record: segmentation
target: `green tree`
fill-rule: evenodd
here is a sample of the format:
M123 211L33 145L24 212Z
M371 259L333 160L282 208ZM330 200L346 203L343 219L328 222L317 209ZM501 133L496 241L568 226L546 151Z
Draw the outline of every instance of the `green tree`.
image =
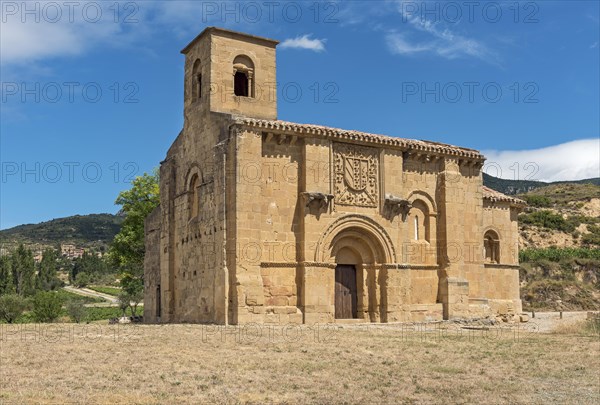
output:
M39 291L33 298L33 315L35 320L39 322L51 322L55 320L60 316L62 308L62 301L56 293L51 291L45 292Z
M131 303L130 297L128 293L124 291L122 291L118 296L117 300L120 310L121 308L122 313L122 317L126 317L126 311L130 306L130 301Z
M26 296L34 294L35 290L35 264L32 252L21 243L18 248L12 253L10 261L11 263L11 271L16 293L22 296Z
M14 292L14 288L13 281L11 274L11 265L9 256L0 256L0 295L9 293Z
M85 316L87 312L82 300L76 299L72 299L67 302L66 307L67 313L72 320L77 323L80 323Z
M132 316L135 316L137 313L137 309L139 304L143 299L143 287L142 280L138 277L136 277L128 273L123 273L120 283L124 292L128 295L128 299L130 304L130 308Z
M95 253L85 251L81 258L77 258L73 261L73 265L71 269L70 278L71 282L75 281L79 273L86 273L93 280L100 278L100 276L110 273L112 270L106 261Z
M13 323L23 312L26 308L27 304L24 298L18 295L14 294L8 294L0 296L0 318L4 319L8 323Z
M90 283L90 278L87 273L83 272L79 272L81 273L78 273L74 282L74 285L79 288L83 288L89 285Z
M137 280L137 285L143 288L143 266L145 250L144 225L145 218L159 205L159 191L158 174L155 170L153 174L144 173L144 175L136 177L132 182L132 187L128 190L121 192L114 203L120 205L125 216L120 232L115 237L109 249L109 253L112 263L132 278Z
M38 266L38 272L36 282L37 289L46 291L53 290L59 287L61 283L57 276L57 272L59 268L58 253L53 249L45 249L42 254L42 258Z

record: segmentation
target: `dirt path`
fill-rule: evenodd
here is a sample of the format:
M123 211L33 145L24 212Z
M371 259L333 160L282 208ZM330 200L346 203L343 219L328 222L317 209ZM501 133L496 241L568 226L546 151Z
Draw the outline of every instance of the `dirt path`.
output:
M118 302L117 297L107 294L102 293L85 288L77 288L73 286L67 286L63 287L66 291L85 296L90 296L104 299L105 300L112 304L117 304ZM100 306L106 306L105 304Z
M544 333L550 332L558 328L566 326L570 326L581 321L586 321L588 311L578 311L574 312L562 312L562 320L559 312L536 312L534 319L532 312L526 312L530 318L527 324L529 326L533 326L537 327L537 331Z

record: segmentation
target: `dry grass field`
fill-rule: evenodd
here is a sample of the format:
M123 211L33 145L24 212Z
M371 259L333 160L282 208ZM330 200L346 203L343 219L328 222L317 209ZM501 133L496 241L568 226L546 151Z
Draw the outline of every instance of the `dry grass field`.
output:
M448 404L453 403L499 404L504 403L540 404L559 403L600 404L600 342L597 334L572 326L556 333L539 333L528 327L494 329L486 331L463 329L458 325L445 323L413 326L389 325L367 326L356 325L289 328L250 325L245 328L192 325L141 326L96 324L84 325L59 324L51 325L1 325L0 403L81 404L322 403Z

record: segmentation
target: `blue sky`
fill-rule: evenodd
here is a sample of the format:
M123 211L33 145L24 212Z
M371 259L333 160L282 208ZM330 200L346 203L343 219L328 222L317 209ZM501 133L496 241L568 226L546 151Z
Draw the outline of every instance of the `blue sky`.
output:
M469 2L352 1L348 2L189 2L183 1L75 2L70 7L61 2L1 2L0 52L2 92L1 109L0 229L76 214L115 212L114 199L133 177L156 167L183 125L183 56L178 52L206 26L214 25L280 40L277 57L279 119L332 126L410 138L431 140L480 149L488 155L488 173L506 178L557 180L599 176L600 132L599 1Z

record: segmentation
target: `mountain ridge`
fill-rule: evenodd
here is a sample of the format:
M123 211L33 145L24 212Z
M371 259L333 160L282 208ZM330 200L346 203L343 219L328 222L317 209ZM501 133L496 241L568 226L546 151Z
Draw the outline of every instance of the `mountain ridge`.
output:
M0 243L3 248L9 249L21 243L28 245L37 245L41 248L49 246L57 246L58 244L71 243L84 248L100 248L108 246L120 229L124 216L119 214L100 213L101 214L75 215L41 222L36 224L23 224L0 231Z
M499 178L483 173L483 181L484 185L502 193L509 195L523 194L535 190L535 189L552 185L563 184L592 184L600 186L600 177L570 181L563 181L547 182L532 180L512 180Z

